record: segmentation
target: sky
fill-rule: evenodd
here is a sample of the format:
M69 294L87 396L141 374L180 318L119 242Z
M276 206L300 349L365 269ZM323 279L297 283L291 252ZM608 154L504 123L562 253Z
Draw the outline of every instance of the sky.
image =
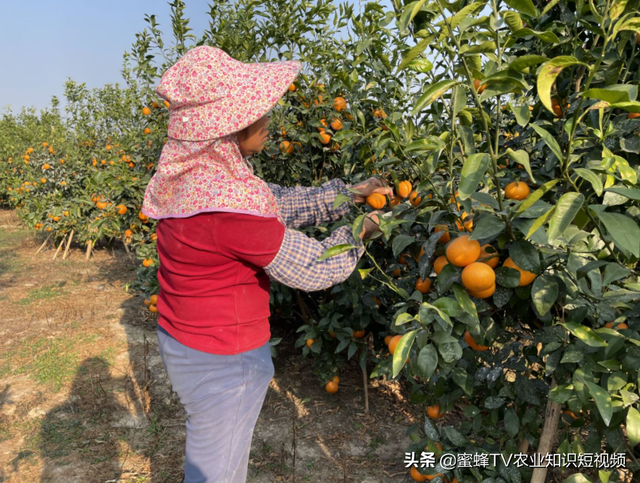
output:
M145 14L155 14L165 39L170 38L170 6L166 0L21 0L0 0L0 50L3 64L0 70L0 114L9 106L14 114L20 112L23 106L39 110L50 106L52 96L57 96L63 109L65 102L63 94L65 81L70 78L91 88L118 83L124 87L121 71L124 51L129 51L136 39L134 35L148 26L144 20ZM186 17L190 19L191 32L198 38L208 26L208 0L186 0Z

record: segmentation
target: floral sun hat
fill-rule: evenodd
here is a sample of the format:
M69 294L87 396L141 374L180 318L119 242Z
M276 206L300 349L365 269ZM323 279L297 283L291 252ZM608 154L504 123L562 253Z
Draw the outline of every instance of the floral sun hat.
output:
M300 61L283 61L259 63L243 63L232 58L221 49L208 46L200 46L190 50L165 72L155 93L170 102L168 130L168 138L158 162L158 169L147 186L141 212L153 219L187 217L203 212L224 211L280 218L276 200L266 183L255 175L251 166L241 153L237 133L266 115L277 103L298 75L302 65Z

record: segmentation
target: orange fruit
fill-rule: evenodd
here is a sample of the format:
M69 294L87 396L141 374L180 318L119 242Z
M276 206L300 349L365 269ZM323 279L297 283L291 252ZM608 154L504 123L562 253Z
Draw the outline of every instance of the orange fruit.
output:
M149 108L145 106L146 107L143 107L142 111L143 115L150 115L151 111L150 108Z
M449 234L447 225L436 225L434 232L444 232L438 241L440 243L448 243L450 240L450 234Z
M343 111L346 109L347 105L346 100L342 97L336 97L334 100L334 108L339 112Z
M616 326L615 327L616 330L627 329L629 325L623 322L621 323L620 323ZM606 326L603 327L610 328L614 328L614 322L610 322L604 325Z
M486 86L486 85L481 86L481 81L478 79L474 79L473 84L474 82L474 87L478 94L480 94L485 90Z
M152 102L152 106L154 109L158 109L159 107L159 106L158 102L154 101Z
M145 259L144 261L143 259L142 265L145 267L149 267L153 265L153 260L151 259Z
M107 207L107 203L105 202L100 202L100 201L96 203L97 208L100 209L105 209Z
M342 129L343 127L343 125L339 118L338 120L337 118L330 123L331 127L334 131L338 131Z
M46 170L50 169L50 165L46 163L43 165L43 169Z
M47 181L46 178L44 178L44 177L40 179L40 182L44 184Z
M577 417L573 411L569 410L564 410L563 409L562 414L566 414L570 416L574 419L577 419Z
M325 389L328 393L336 393L338 390L338 384L333 381L330 381L326 384Z
M154 294L150 296L150 300L151 304L157 305L158 296L157 294Z
M128 229L129 230L125 230L124 235L127 238L131 238L133 233L132 232L132 231Z
M150 128L145 128L144 130L144 134L148 134L147 135L151 133L151 132Z
M446 257L447 256L439 256L434 262L433 264L434 270L437 275L441 272L444 266L449 263Z
M157 313L158 311L157 307L155 307L157 306L152 304L150 305L149 306L149 310L153 313Z
M404 198L406 198L412 191L412 185L410 181L404 180L406 181L402 181L396 186L396 191L399 197Z
M163 102L165 106L169 109L170 108L170 104L169 101L165 100Z
M395 206L401 203L402 199L398 196L394 196L391 200L390 202L390 206Z
M415 289L424 294L429 292L429 291L431 287L431 279L427 278L423 280L419 278L416 280Z
M411 192L409 196L411 204L415 207L417 207L420 203L422 199L422 197L417 197L417 193L415 190Z
M523 270L514 263L510 256L503 262L503 266L514 269L518 270L520 273L520 281L519 286L525 286L530 284L536 279L537 275L531 272Z
M387 335L384 339L384 344L388 346L391 340L395 336L391 335Z
M290 92L294 92L296 89L295 83L294 85L293 83L289 85L288 90Z
M469 291L470 295L477 298L482 299L488 298L494 294L496 289L496 285L494 284L489 288L483 291Z
M386 200L385 196L379 193L373 193L366 197L366 201L368 205L377 210L383 208L386 204Z
M499 256L496 249L489 244L486 244L481 247L481 253L477 261L484 263L488 265L492 268L496 268L499 263ZM487 248L492 248L493 250L491 253L487 251Z
M127 208L125 205L121 204L120 204L116 206L116 207L118 214L123 215L127 212Z
M320 132L322 133L319 133L320 142L323 144L327 144L330 143L331 139L331 135L325 132Z
M471 219L466 221L464 221L467 217L468 216L466 212L463 212L460 218L463 222L462 224L459 219L456 222L457 228L461 231L465 230L471 232L473 227L473 222Z
M398 260L399 263L404 265L408 265L408 263L405 258L405 256L411 256L407 253L402 253Z
M395 268L397 269L394 269L392 273L393 273L393 276L398 277L401 275L401 269L399 268Z
M411 478L415 481L419 482L423 482L426 481L426 475L424 475L418 471L418 469L414 466L412 466L410 473Z
M425 475L425 481L431 481L436 478L443 475L442 473L438 473L434 475Z
M640 113L629 113L628 115L628 119L634 119L640 117Z
M326 118L325 120L324 118L320 120L320 122L326 129L327 125ZM322 133L323 132L325 132L325 129L321 127L317 127L318 131Z
M64 217L69 216L69 212L68 211L64 211L63 214Z
M526 183L522 182L515 181L508 184L505 188L505 196L507 199L522 200L528 197L530 193L530 188Z
M473 262L468 265L462 270L461 279L464 287L471 292L482 292L492 287L495 283L495 271L488 265L481 262Z
M353 331L353 336L356 338L363 338L365 335L365 331L363 330Z
M387 114L381 109L377 109L373 112L373 116L377 118L383 119L387 117Z
M470 240L470 235L463 235L448 243L446 250L446 257L449 262L459 267L464 267L476 261L480 255L481 251L480 245L477 240Z
M332 380L334 383L339 384L340 380L338 375L335 375Z
M288 141L282 141L280 144L280 148L281 152L288 154L292 153L294 149L293 145Z
M321 104L323 100L323 99L322 95L318 95L317 99L316 99L313 101L316 106Z
M307 339L306 342L307 347L309 347L310 349L311 345L316 341L313 339Z
M464 332L464 338L465 342L469 345L470 348L477 351L485 351L490 348L486 346L479 346L475 341L468 330Z
M375 296L373 296L373 299L377 306L380 307L381 305L381 303L379 299Z
M427 414L429 418L433 419L437 419L443 417L443 413L440 412L440 408L438 403L434 404L436 405L428 406L427 410Z
M389 351L392 355L393 355L398 344L402 337L401 335L395 335L397 336L393 336L388 345Z
M335 339L336 337L334 332L332 331L330 331L328 332L332 339Z

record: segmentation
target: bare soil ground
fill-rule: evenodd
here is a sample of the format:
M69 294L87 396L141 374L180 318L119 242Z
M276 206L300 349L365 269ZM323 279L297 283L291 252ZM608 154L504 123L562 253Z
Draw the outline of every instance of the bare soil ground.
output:
M81 247L72 247L69 258L52 260L52 246L33 256L43 239L21 226L14 212L0 210L0 483L53 482L181 482L184 458L185 414L168 381L158 353L155 316L146 310L141 298L127 291L135 276L136 261L123 251L97 250L88 262ZM272 337L282 337L274 363L276 372L254 432L248 482L412 482L404 465L404 451L410 442L404 431L411 424L421 422L420 408L410 404L397 382L369 381L370 414L364 414L362 374L355 360L341 373L340 391L329 395L313 374L311 360L303 358L294 347L296 324L272 323Z

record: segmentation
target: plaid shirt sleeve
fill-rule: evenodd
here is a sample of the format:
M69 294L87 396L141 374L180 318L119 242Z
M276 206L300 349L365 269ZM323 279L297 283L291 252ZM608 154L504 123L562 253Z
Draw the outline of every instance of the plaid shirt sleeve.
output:
M346 280L354 270L358 261L364 252L364 243L362 239L354 240L351 226L342 226L337 229L327 238L321 241L310 238L300 231L286 229L281 247L275 257L264 269L270 278L287 286L309 292L322 290L338 284ZM321 261L316 261L326 249L341 244L351 244L358 247Z
M346 189L347 185L338 177L323 184L319 187L305 187L299 186L288 188L271 183L267 183L276 198L280 214L288 228L300 228L313 225L318 225L325 222L336 221L346 215L350 210L350 204L345 202L333 209L334 200L340 192L347 197L352 204L354 200L354 194Z

